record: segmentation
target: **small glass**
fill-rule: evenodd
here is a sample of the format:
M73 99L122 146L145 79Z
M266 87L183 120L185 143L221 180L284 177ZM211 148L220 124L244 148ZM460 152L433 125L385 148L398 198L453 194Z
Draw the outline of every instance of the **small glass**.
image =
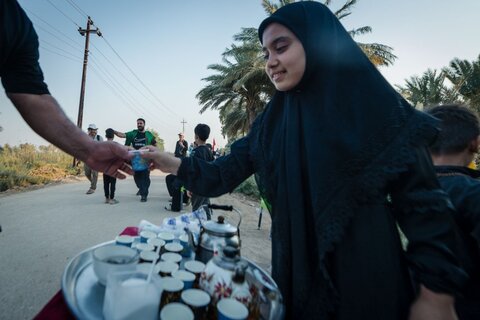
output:
M158 302L162 295L162 288L159 277L152 277L151 281L147 282L148 275L142 272L134 271L128 272L115 272L108 274L103 309L103 313L105 320L123 319L137 319L154 320L158 319L159 307Z

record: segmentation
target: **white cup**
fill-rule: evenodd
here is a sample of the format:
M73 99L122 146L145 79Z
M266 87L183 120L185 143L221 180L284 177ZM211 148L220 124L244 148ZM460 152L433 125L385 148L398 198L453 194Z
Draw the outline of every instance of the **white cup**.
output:
M180 263L182 259L182 256L179 254L177 253L167 252L161 255L161 260L166 261L170 261L176 263Z
M243 320L247 319L248 315L248 310L246 306L240 302L234 299L229 298L225 298L218 301L217 306L218 316L218 320Z
M207 309L209 305L211 300L210 295L206 292L202 290L198 289L187 289L182 292L181 297L182 301L191 308L194 314L195 319L202 319L205 315L207 313Z
M174 239L175 238L173 233L167 232L160 232L157 237L163 240L167 243L172 242Z
M133 242L134 242L134 237L127 235L120 235L115 238L115 240L117 245L121 245L129 247L131 247Z
M180 243L173 242L171 243L166 243L164 247L167 252L179 253L180 255L181 251L182 253L183 247Z
M159 256L156 252L152 251L141 251L140 254L140 262L146 263L150 263L154 262L155 264L158 260L159 258Z
M172 272L172 277L179 280L183 281L184 285L184 289L189 289L193 287L193 284L195 280L195 274L192 273L184 270L179 270Z
M144 243L137 243L136 245L136 249L141 252L142 251L154 251L154 246L152 244Z
M154 250L156 250L159 245L161 249L165 244L165 241L163 239L157 238L152 238L147 240L147 244L150 244L154 246Z
M156 264L154 271L164 277L167 276L171 276L173 272L178 270L179 269L179 265L176 263L169 261L160 261L160 262Z
M185 305L181 303L169 303L163 307L160 313L160 320L192 320L194 319L194 315L191 309Z
M140 241L143 243L147 243L148 239L152 239L157 238L157 234L151 231L145 230L140 232Z

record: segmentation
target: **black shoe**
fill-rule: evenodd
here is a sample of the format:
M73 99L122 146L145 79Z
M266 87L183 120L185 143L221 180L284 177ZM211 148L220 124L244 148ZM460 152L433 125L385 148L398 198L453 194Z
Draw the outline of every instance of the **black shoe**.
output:
M147 197L146 196L142 196L140 201L143 202L147 202Z
M136 193L136 196L140 196L141 195L140 190Z

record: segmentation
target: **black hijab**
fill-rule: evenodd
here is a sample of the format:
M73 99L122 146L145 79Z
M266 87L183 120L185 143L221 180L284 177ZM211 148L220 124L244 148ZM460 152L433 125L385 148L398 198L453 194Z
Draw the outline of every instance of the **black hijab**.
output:
M426 143L435 133L433 119L413 109L388 83L360 49L330 10L319 2L303 1L284 6L262 22L259 28L259 40L270 23L280 23L293 32L302 43L306 56L306 69L300 83L290 91L276 93L252 128L253 140L251 154L254 159L261 193L272 205L272 254L273 276L281 288L287 308L287 316L306 314L325 320L335 307L335 289L331 277L328 255L342 239L345 229L359 205L370 198L384 196L386 185L416 159L410 151L413 145Z

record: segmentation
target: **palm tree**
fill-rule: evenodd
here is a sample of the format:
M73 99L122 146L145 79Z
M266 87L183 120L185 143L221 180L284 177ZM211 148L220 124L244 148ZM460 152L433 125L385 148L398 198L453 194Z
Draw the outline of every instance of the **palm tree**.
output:
M253 28L243 28L241 33L234 35L234 40L241 43L231 45L222 55L223 64L211 64L207 68L217 73L203 79L209 83L195 95L202 106L200 114L209 109L219 110L223 133L230 137L235 137L246 133L250 127L258 113L262 111L268 99L274 91L273 87L263 69L264 64L262 51L257 36L257 31Z
M459 100L459 96L452 88L448 88L445 83L445 74L441 72L437 74L437 70L428 69L421 77L415 76L410 77L410 79L406 81L405 87L397 86L398 89L403 96L415 107L422 107L434 104L439 104L452 103Z
M447 79L452 82L454 91L461 95L466 104L478 112L480 112L480 54L476 61L470 62L466 60L461 60L457 58L454 59L450 62L449 67L445 67L443 71Z
M214 74L203 79L208 84L195 95L202 106L200 114L208 109L219 110L222 127L222 133L230 138L234 138L243 135L248 131L257 115L261 112L269 99L273 94L275 90L264 71L264 62L262 49L258 37L258 32L256 28L243 28L241 32L233 36L235 43L222 54L222 63L209 65L208 69L212 70ZM357 43L376 66L390 66L396 58L392 53L392 48L381 44L369 44ZM267 13L271 14L280 7L295 1L291 0L279 0L278 4L267 0L262 0L262 5ZM335 14L339 20L349 15L353 6L358 0L348 0ZM371 32L370 26L348 31L352 37ZM323 3L328 6L331 2L327 0Z
M392 52L393 48L382 44L374 43L363 43L357 42L358 45L363 51L374 65L379 66L391 66L397 57ZM278 4L269 0L262 0L262 5L268 15L270 15L283 6L297 1L295 0L279 0ZM340 20L350 15L354 5L357 3L357 0L347 0L341 8L334 12L335 16ZM357 36L372 32L372 28L368 26L358 28L348 31L350 35L354 38ZM325 0L322 4L329 6L332 0Z

